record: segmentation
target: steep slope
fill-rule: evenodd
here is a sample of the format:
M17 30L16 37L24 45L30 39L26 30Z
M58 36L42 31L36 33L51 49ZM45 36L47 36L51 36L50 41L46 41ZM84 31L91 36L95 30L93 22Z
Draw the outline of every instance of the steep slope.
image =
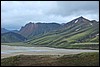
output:
M25 40L27 39L19 34L12 32L8 32L6 33L2 33L1 36L1 42L5 43L14 42L20 42Z
M25 25L25 26L20 29L19 34L22 34L20 35L24 36L28 38L33 37L39 35L44 34L51 31L56 30L61 27L61 25L56 23L31 23L31 22Z
M56 47L65 47L63 48L70 46L71 44L78 43L94 42L100 43L99 42L98 38L99 36L99 23L98 22L94 22L89 20L82 17L78 17L80 18L77 18L69 22L64 25L65 27L56 31L49 33L46 34L42 36L34 38L31 40L27 42L33 45L47 46Z

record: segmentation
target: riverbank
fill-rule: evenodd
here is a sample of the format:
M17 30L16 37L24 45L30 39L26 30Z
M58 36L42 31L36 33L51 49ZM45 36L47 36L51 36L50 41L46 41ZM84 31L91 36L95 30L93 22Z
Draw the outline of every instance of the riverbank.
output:
M99 66L99 52L87 52L83 53L76 54L66 55L62 55L64 56L58 55L19 55L6 58L1 59L1 66Z

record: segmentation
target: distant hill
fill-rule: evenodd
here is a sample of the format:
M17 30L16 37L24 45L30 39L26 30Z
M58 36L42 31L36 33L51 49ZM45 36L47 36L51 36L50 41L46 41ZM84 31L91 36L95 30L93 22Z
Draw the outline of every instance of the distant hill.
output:
M91 21L83 17L79 17L75 19L65 24L64 23L64 28L60 28L59 30L54 31L50 33L44 34L46 35L39 36L28 41L28 43L35 45L45 46L58 47L63 47L65 48L70 47L74 47L72 46L76 47L76 45L82 46L80 45L83 44L82 48L83 47L84 48L85 46L89 47L87 46L89 45L84 45L87 43L91 45L91 43L99 43L99 22L95 21ZM93 47L95 47L95 44L92 44ZM90 45L89 48L91 48ZM80 44L78 43L82 43Z
M8 32L6 33L2 33L1 36L1 42L7 43L12 42L21 42L26 40L27 39L19 34L12 32Z
M10 31L4 28L1 28L1 33L5 33Z
M57 23L33 23L31 22L27 24L23 27L22 26L19 32L20 35L21 33L21 35L26 37L29 38L39 35L42 35L48 32L59 29L60 27L61 29L61 25Z
M16 30L11 30L11 32L18 33L20 31Z
M18 30L10 30L3 28L1 28L1 33L13 32L18 33Z

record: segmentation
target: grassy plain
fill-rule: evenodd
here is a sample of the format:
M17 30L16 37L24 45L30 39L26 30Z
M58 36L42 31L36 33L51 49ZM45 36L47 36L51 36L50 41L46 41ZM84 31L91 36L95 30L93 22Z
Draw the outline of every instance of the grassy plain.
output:
M1 59L1 66L99 66L99 52L86 52L84 53L77 54L65 55L62 56L58 55L19 55L6 58Z

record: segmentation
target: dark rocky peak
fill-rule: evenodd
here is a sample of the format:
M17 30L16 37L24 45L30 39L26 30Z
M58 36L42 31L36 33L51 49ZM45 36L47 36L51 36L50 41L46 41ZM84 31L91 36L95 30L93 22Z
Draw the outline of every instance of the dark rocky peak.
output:
M35 24L31 22L30 22L25 25L25 26Z
M34 23L30 22L28 23L24 26L21 27L21 29L29 26L34 25Z
M29 22L29 24L32 24L32 22Z
M85 18L81 16L76 19L83 19Z
M95 20L90 20L93 22L98 22Z
M77 25L81 24L92 25L90 20L87 19L81 16L77 18L72 20L72 21L69 22L64 25L66 26L70 26Z
M91 21L81 16L77 18L72 20L71 22L70 20L70 24L71 23L83 22L84 20L84 22L87 21ZM69 23L69 22L68 22L68 23Z
M81 17L76 18L75 20L78 20L80 22L89 22L91 21L87 19L81 16Z
M34 22L29 22L28 25L35 24Z

